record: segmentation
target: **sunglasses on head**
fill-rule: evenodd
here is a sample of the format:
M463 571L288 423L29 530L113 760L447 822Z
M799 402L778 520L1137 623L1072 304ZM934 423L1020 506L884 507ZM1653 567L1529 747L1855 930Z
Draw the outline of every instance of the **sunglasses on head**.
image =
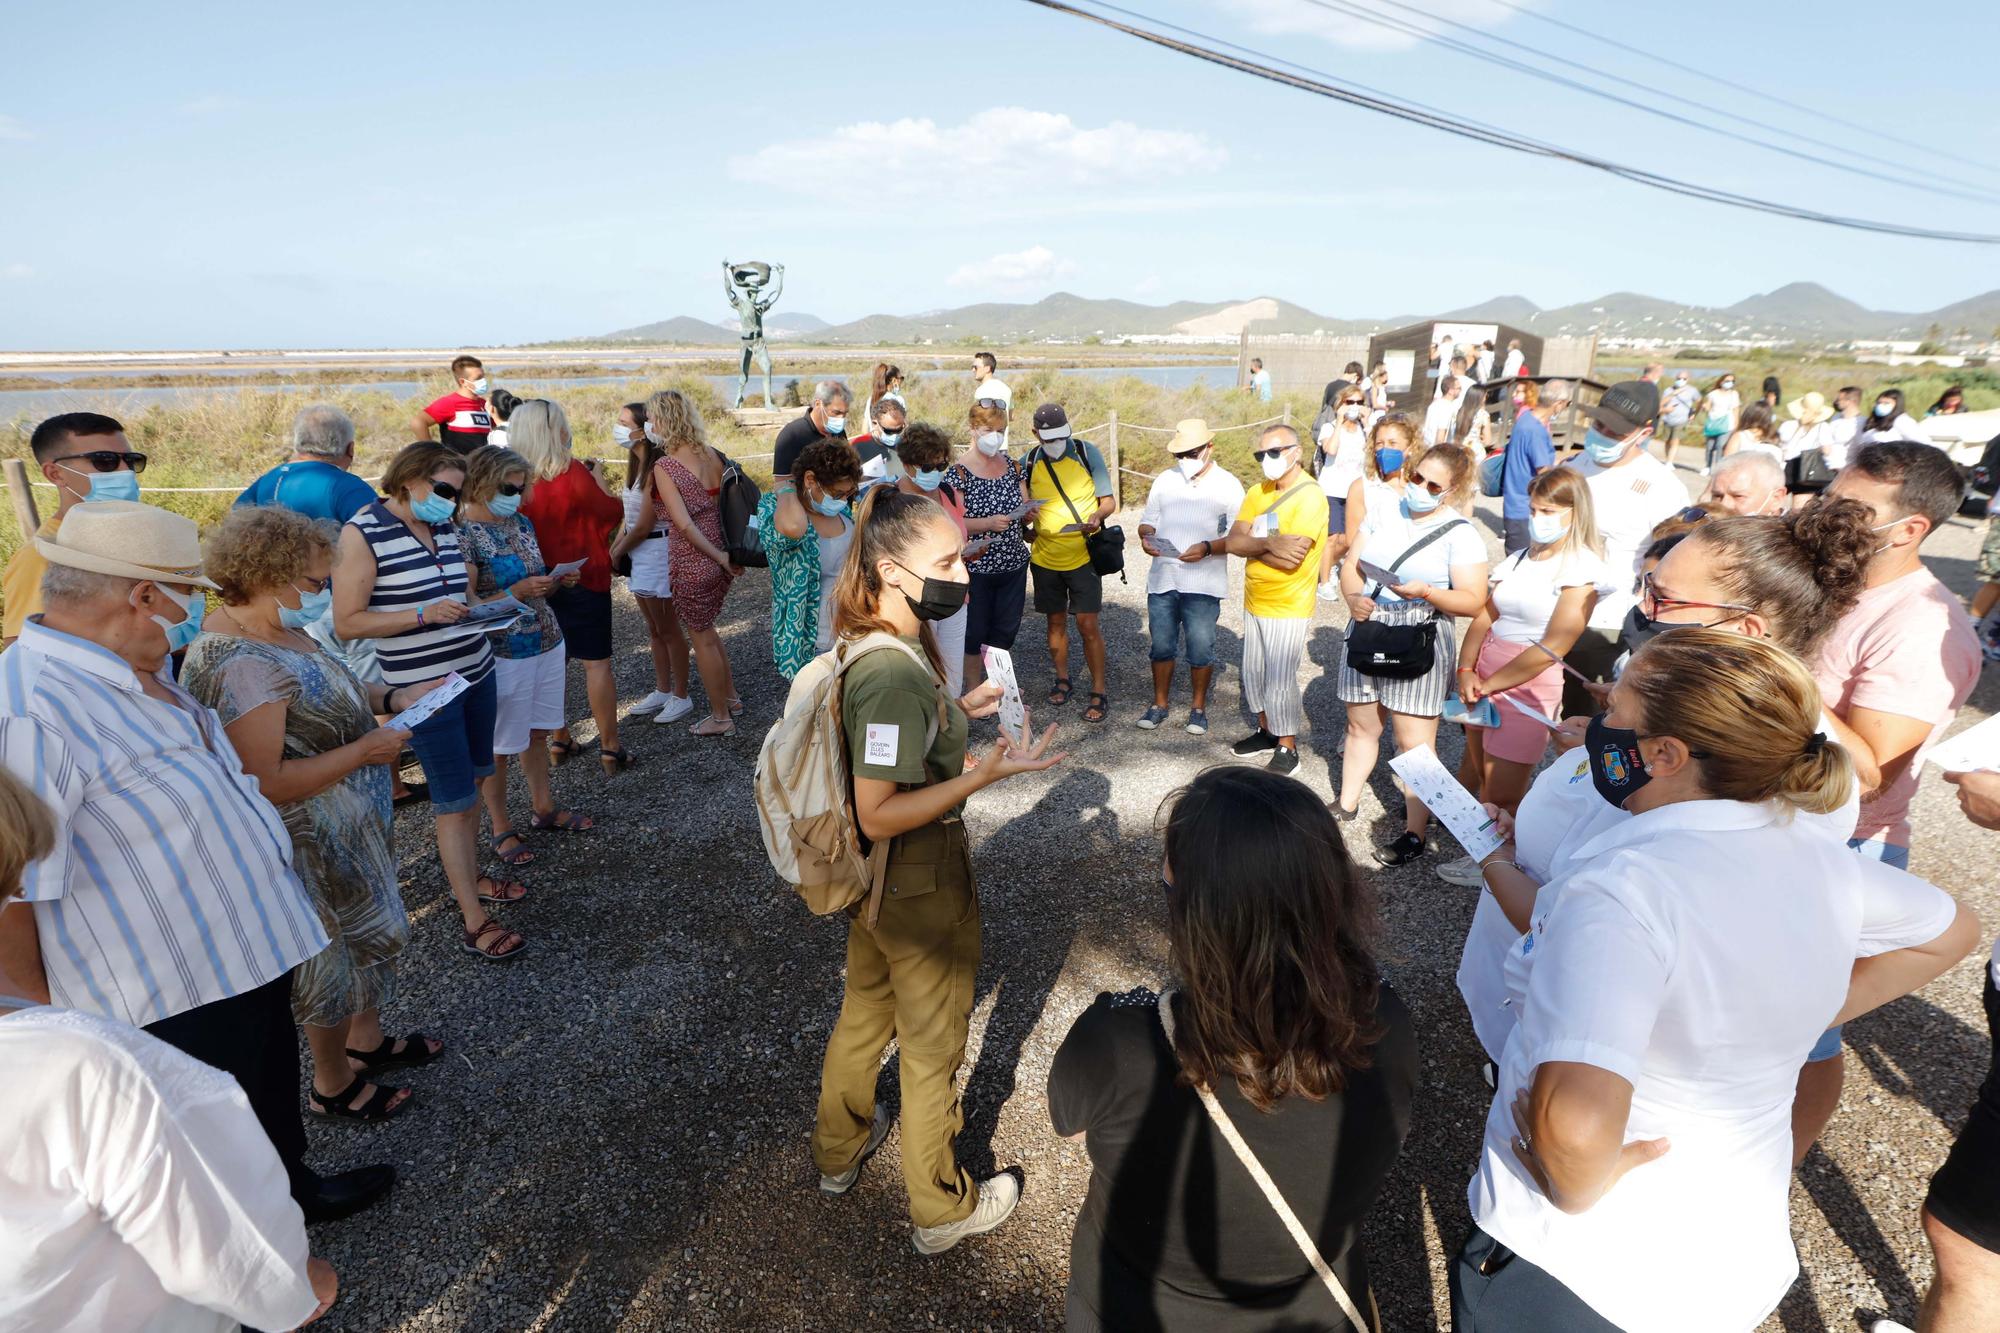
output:
M431 485L432 493L439 498L450 501L456 501L460 496L460 491L458 487L446 482L434 481Z
M53 461L61 462L79 460L87 460L96 472L109 473L119 470L122 465L135 473L144 472L148 462L148 456L141 453L110 450L98 450L62 456Z
M1287 445L1269 449L1262 449L1253 451L1253 457L1260 461L1277 458L1293 446Z

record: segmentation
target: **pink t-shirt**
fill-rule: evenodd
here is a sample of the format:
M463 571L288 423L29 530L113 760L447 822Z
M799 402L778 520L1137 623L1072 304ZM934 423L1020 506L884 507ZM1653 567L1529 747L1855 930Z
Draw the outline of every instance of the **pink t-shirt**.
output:
M1835 627L1826 640L1814 671L1824 706L1845 722L1855 707L1931 722L1932 728L1902 773L1863 803L1854 837L1907 846L1911 837L1907 814L1919 781L1924 753L1938 740L1976 684L1982 659L1975 628L1958 601L1928 569L1920 568L1889 583L1864 591L1853 609Z

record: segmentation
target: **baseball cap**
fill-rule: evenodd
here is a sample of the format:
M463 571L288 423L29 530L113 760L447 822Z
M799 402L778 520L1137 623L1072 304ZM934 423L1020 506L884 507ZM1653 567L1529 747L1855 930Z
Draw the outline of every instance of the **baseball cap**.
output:
M1579 405L1579 410L1612 437L1622 439L1645 427L1651 426L1659 414L1659 395L1657 386L1649 381L1629 380L1612 385L1595 405Z
M1070 425L1065 411L1059 403L1045 403L1036 408L1033 417L1033 426L1039 439L1050 441L1067 438L1071 435Z

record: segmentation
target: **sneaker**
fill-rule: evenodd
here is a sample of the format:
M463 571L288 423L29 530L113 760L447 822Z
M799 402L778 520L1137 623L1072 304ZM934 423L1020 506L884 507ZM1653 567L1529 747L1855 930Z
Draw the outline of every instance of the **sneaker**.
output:
M1198 736L1206 735L1208 731L1208 720L1204 709L1192 709L1189 714L1185 729L1190 734Z
M1291 747L1279 746L1272 753L1266 765L1268 770L1284 775L1290 775L1295 771L1300 762L1297 750Z
M1400 866L1414 861L1423 856L1426 850L1426 839L1421 835L1406 831L1386 848L1377 850L1374 854L1377 860L1385 866Z
M1913 1329L1897 1321L1885 1318L1875 1320L1870 1329L1870 1333L1914 1333Z
M677 721L693 711L693 704L690 698L670 694L654 720L656 724L663 725Z
M980 1182L978 1202L972 1213L959 1221L932 1227L913 1227L913 1243L918 1254L933 1255L949 1250L965 1238L991 1231L1000 1225L1011 1215L1020 1199L1019 1181L1012 1174L999 1174Z
M666 705L672 696L663 691L655 690L633 705L629 711L632 715L643 716L657 712Z
M1138 728L1146 730L1154 730L1162 723L1166 721L1169 715L1169 709L1162 706L1153 706L1147 708L1135 724Z
M1439 878L1449 883L1463 887L1484 887L1483 870L1469 855L1441 865L1435 872Z
M1277 737L1262 728L1233 744L1231 748L1233 754L1240 757L1246 757L1278 748Z
M879 1103L875 1106L869 1136L860 1155L850 1169L837 1175L821 1175L819 1188L824 1194L841 1195L849 1191L857 1181L863 1164L881 1146L892 1124L887 1109Z

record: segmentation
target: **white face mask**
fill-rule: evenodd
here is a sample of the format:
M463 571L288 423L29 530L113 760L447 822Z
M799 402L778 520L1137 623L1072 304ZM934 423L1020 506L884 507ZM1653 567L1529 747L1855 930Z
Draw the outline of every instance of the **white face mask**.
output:
M1569 523L1562 515L1537 513L1531 513L1529 520L1529 532L1532 541L1537 544L1547 544L1558 540L1568 531Z
M1061 459L1068 449L1069 440L1066 436L1056 439L1043 441L1041 447L1045 455L1052 459Z
M650 422L643 429L643 433L646 440L657 446L664 448L664 442Z
M1006 452L1006 438L1002 432L982 432L976 438L975 442L979 451L989 457L997 457Z
M1176 456L1176 465L1185 477L1192 480L1206 469L1208 462L1205 450Z
M630 428L621 423L613 426L612 437L615 443L624 447L633 442L633 433Z
M1289 448L1277 456L1263 459L1260 464L1263 474L1267 479L1275 482L1283 478L1293 467L1292 452Z
M1365 413L1365 406L1357 404L1351 404L1340 407L1340 415L1343 420L1353 422L1361 420Z
M471 383L470 388L473 395L478 396L483 396L488 392L489 383L486 377L482 376Z

